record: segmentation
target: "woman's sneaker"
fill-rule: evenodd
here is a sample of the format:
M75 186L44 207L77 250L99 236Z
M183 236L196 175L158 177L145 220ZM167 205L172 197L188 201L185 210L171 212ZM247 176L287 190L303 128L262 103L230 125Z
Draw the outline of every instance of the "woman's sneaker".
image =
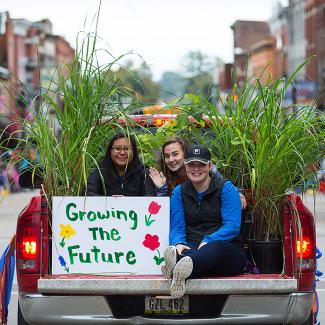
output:
M188 256L186 256L179 261L174 268L173 273L173 278L170 289L170 295L174 297L175 298L179 298L183 296L185 292L185 280L191 275L193 268L193 263L192 259Z
M177 260L177 254L176 247L174 246L168 246L164 252L164 255L165 265L162 266L161 269L162 272L167 279L171 279L173 274L173 270L176 264Z

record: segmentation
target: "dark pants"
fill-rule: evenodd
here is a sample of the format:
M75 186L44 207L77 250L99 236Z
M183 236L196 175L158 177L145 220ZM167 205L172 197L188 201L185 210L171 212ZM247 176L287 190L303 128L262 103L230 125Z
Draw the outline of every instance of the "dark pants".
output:
M237 244L226 241L217 240L208 243L199 249L196 248L200 245L197 243L191 242L186 245L192 248L189 250L184 250L182 255L178 256L181 258L187 256L191 257L193 264L193 271L190 277L205 276L229 276L243 273L246 265L246 257L243 249Z

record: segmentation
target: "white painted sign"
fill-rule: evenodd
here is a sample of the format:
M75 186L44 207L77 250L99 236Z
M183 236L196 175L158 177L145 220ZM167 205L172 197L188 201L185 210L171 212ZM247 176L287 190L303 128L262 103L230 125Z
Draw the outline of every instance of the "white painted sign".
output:
M169 229L169 198L165 197L70 197L53 197L52 226L53 233L52 244L52 274L66 274L71 273L92 274L96 273L115 274L161 274L161 266L163 262L163 252L168 245Z

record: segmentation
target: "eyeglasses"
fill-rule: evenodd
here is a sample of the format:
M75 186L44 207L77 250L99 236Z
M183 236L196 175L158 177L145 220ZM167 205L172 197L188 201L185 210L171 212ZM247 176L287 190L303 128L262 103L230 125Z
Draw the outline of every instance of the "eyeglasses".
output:
M112 150L116 153L121 153L119 152L124 151L126 153L127 153L132 150L131 147L112 147Z

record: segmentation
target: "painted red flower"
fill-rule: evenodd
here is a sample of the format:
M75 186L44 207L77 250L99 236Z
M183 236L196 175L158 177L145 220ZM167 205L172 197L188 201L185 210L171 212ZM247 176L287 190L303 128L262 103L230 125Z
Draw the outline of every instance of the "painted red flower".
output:
M154 214L154 215L158 213L161 207L162 206L157 203L158 202L152 201L149 206L148 209L148 210L150 214Z
M143 245L153 251L159 247L160 246L159 237L157 235L153 235L147 234L145 236L145 240L143 241Z

